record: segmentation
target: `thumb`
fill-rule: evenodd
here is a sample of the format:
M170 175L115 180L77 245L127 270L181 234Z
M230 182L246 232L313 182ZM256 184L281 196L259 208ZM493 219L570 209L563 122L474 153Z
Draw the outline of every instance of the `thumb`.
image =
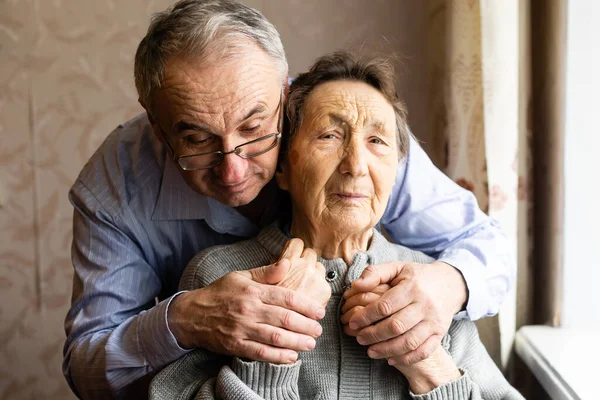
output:
M257 268L249 270L250 278L254 281L258 283L267 284L273 285L278 283L286 276L289 271L291 265L289 259L282 259L270 265Z

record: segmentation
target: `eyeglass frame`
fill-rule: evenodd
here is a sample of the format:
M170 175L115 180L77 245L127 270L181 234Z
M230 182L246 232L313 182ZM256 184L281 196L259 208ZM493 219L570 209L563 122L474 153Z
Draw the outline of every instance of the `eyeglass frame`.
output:
M282 105L283 93L280 93L279 110L278 117L277 130L278 132L265 135L261 137L241 144L237 146L232 150L228 152L218 151L209 152L180 156L175 153L167 138L167 134L158 122L157 124L162 135L173 157L173 160L184 170L189 171L209 169L213 168L219 165L223 162L225 155L231 154L235 154L241 158L246 159L257 157L270 151L277 146L278 141L281 139L282 135L283 103ZM218 160L216 164L206 167L190 169L192 168L187 168L179 161L183 159L200 156L212 155L212 154L216 155ZM247 145L261 141L266 140L271 137L276 137L272 145L263 151L248 156L240 155L241 150L240 149Z

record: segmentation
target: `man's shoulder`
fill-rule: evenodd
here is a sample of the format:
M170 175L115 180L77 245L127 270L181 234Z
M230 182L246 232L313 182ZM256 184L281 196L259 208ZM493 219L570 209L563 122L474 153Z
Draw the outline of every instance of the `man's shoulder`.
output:
M160 143L154 136L146 114L141 114L120 125L111 132L90 158L81 171L75 184L71 189L73 195L83 186L105 210L117 212L127 206L138 196L149 196L155 200L159 190L164 164L164 149Z
M256 238L255 238L232 244L215 246L204 250L194 256L187 266L180 281L180 289L190 290L206 286L218 279L231 272L245 270L267 265L273 261L269 252Z

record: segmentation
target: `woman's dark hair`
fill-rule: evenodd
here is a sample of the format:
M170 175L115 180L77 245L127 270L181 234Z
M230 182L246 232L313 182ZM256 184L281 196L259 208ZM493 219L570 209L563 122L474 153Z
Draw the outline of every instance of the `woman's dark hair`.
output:
M377 57L357 57L348 52L340 51L320 57L314 64L308 72L300 74L291 84L286 103L286 115L280 152L280 161L285 159L292 139L302 124L303 114L306 100L311 92L320 84L333 81L353 81L364 82L379 91L390 103L394 110L396 118L396 129L399 154L399 158L404 158L408 151L410 131L407 122L405 105L396 94L394 68L388 59Z

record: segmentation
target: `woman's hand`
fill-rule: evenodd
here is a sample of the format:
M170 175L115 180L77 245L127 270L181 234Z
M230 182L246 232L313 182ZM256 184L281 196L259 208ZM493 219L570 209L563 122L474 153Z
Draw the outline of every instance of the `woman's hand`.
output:
M297 291L325 306L328 302L331 296L331 288L325 277L326 270L322 264L317 261L317 254L312 248L305 248L302 239L294 238L287 242L285 247L281 253L280 260L286 259L290 261L289 269L277 285Z
M400 364L394 365L407 379L409 383L411 391L416 394L424 394L429 392L440 386L448 383L461 377L462 375L451 357L440 344L436 348L430 356L424 360L411 365Z

